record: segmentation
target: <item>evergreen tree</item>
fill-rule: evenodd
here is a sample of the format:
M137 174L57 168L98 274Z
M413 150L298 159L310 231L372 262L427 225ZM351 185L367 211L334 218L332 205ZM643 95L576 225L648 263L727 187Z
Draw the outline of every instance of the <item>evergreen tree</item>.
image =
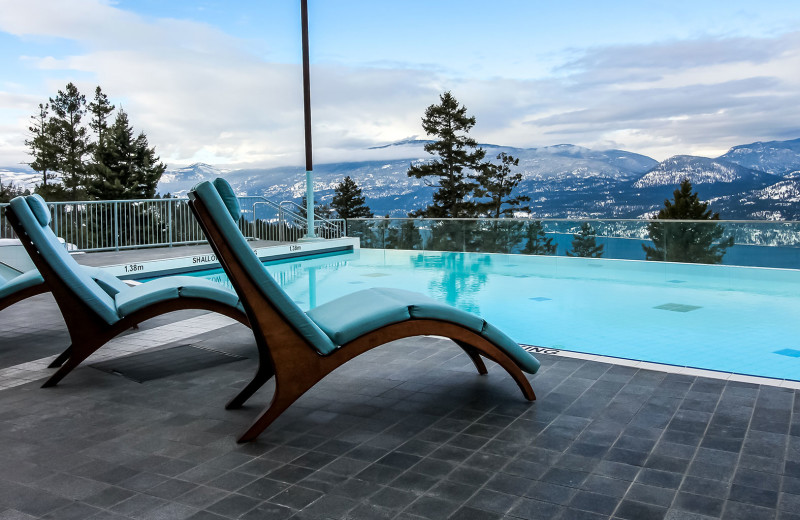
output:
M530 197L523 195L511 197L512 192L519 184L523 177L521 173L511 174L511 167L519 166L519 159L502 152L496 158L500 163L484 162L476 179L479 185L475 190L476 197L487 197L490 200L478 204L480 212L490 218L513 217L516 212L529 212L530 208L520 204L530 201Z
M56 156L56 149L54 141L54 130L55 126L51 123L49 116L49 109L50 105L48 103L42 104L38 105L38 113L32 116L33 123L29 127L31 138L25 141L25 145L30 148L30 155L34 158L28 165L34 170L41 174L42 181L41 185L46 187L49 181L56 178L55 171L57 167Z
M386 237L385 249L401 249L408 250L421 249L422 245L422 237L413 219L404 219L399 227L389 227Z
M422 125L427 135L438 138L424 146L425 151L435 156L435 160L419 165L411 165L407 173L409 177L423 178L427 185L437 188L433 195L433 203L426 208L412 212L409 216L419 216L431 218L465 217L474 217L476 213L474 201L467 200L477 185L472 178L480 169L486 152L477 146L477 142L467 135L476 122L474 117L467 116L467 109L459 103L449 91L440 95L440 103L428 107L422 120Z
M694 263L716 264L721 262L726 250L734 244L733 236L723 238L725 228L718 224L699 222L651 222L648 226L649 235L653 243L653 247L643 245L647 260ZM659 211L656 220L675 220L712 221L719 220L719 213L712 213L707 203L701 202L697 193L692 193L691 183L687 177L681 183L679 188L673 192L673 201L665 200L665 207Z
M152 198L155 194L157 184L166 167L155 154L154 148L150 147L146 135L142 133L135 137L127 115L124 111L120 110L117 115L114 124L108 128L103 147L96 149L96 161L91 170L93 175L88 184L88 191L91 196L103 200Z
M574 257L600 258L603 254L604 244L597 245L596 240L596 232L589 222L584 222L581 226L579 233L573 235L572 247L572 251L567 251L565 255Z
M522 253L536 255L554 255L556 252L557 245L553 243L553 239L546 236L542 222L537 220L529 223L527 230L527 236L528 240L526 246L523 248Z
M53 140L57 170L62 174L63 184L74 200L81 198L83 190L85 171L84 158L87 154L90 146L86 128L82 124L82 119L86 112L86 103L85 96L80 93L75 85L69 82L64 91L59 90L58 94L55 99L51 98L49 103L54 113L51 119Z
M23 195L29 195L30 193L28 189L24 190L14 185L12 181L7 184L3 184L1 177L0 179L0 203L8 203L12 199L18 196Z
M97 86L95 92L95 98L88 106L88 110L91 115L90 124L91 129L95 132L97 139L94 145L94 149L103 147L107 129L107 122L115 107L110 103L106 94L102 92L101 87Z
M369 208L365 203L365 198L362 194L361 188L352 180L350 176L346 176L341 183L335 187L335 193L331 205L332 209L337 213L339 218L345 219L360 218L371 218L373 215Z
M322 204L315 198L314 213L316 218L330 219L333 218L333 209L330 205L326 204ZM300 205L299 214L305 219L307 215L307 199L305 195L302 198Z

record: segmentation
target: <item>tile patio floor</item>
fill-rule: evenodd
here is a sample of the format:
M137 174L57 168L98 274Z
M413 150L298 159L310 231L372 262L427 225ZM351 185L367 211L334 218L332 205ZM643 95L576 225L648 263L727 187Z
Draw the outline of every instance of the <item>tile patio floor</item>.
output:
M462 351L443 339L417 338L381 347L345 365L303 397L254 443L238 446L234 440L271 396L269 384L241 411L225 411L224 404L248 379L255 367L255 350L249 330L237 323L198 334L191 324L212 319L197 312L182 312L153 320L116 341L113 348L163 349L176 345L191 344L242 355L249 359L139 384L91 367L92 357L54 388L40 389L41 380L0 388L0 519L248 519L498 519L502 518L551 519L800 519L800 393L789 389L660 372L542 354L542 370L531 379L539 401L528 404L503 370L490 366L490 376L478 376ZM55 355L68 345L66 330L50 295L41 295L0 312L0 370Z

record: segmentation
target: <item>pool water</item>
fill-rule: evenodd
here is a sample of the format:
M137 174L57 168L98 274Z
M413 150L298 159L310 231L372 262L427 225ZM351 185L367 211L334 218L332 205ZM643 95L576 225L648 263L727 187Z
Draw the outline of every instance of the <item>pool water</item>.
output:
M711 266L638 261L516 255L430 252L364 249L349 254L264 265L292 298L305 310L352 292L371 287L393 287L422 292L438 300L480 315L523 344L645 361L783 379L800 380L800 270L723 266ZM228 283L221 269L194 274L223 283Z

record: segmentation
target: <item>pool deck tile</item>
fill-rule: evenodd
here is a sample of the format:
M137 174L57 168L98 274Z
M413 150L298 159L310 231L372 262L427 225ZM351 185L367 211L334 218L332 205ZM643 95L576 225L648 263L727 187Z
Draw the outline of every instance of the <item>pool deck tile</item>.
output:
M51 296L41 294L0 313L0 518L175 519L353 518L436 519L638 519L793 518L800 503L800 383L717 373L718 379L696 369L614 360L584 354L538 355L543 368L530 379L539 399L534 403L524 401L512 379L489 362L489 376L477 376L468 358L448 340L431 337L412 338L376 349L341 367L300 399L255 442L239 446L234 440L271 396L272 384L267 384L243 410L226 411L223 403L247 381L257 365L252 335L247 328L211 314L184 311L149 321L110 343L53 389L38 388L49 370L41 366L69 343L64 325L50 318L57 311ZM91 361L188 343L245 356L248 360L138 383L91 368Z

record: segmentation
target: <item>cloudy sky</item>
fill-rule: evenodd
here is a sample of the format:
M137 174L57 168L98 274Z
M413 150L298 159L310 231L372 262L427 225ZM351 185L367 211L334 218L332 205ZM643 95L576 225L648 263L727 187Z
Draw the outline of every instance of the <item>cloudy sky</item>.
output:
M315 161L324 162L373 158L366 148L421 135L420 115L448 89L478 118L472 133L480 142L525 147L570 143L601 149L620 148L661 159L680 153L715 156L736 145L755 141L800 138L800 4L795 0L642 0L632 1L561 0L309 0ZM24 142L30 115L71 80L87 95L99 84L117 106L126 109L136 130L144 130L164 161L173 167L200 161L227 167L301 165L303 146L299 0L0 0L0 166L14 166L28 159Z

